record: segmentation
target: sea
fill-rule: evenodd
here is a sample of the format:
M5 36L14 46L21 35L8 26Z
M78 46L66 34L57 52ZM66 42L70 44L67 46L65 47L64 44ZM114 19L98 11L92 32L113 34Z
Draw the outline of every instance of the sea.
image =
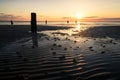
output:
M44 25L57 26L76 26L74 25L79 24L85 26L120 26L120 22L83 22L77 21L79 22L74 22L72 21L68 23L65 21L48 21L47 24L43 21L39 21L38 20L37 25ZM13 21L14 25L30 25L31 24L30 21L14 21L14 23ZM0 25L11 25L11 22L9 21L0 21Z

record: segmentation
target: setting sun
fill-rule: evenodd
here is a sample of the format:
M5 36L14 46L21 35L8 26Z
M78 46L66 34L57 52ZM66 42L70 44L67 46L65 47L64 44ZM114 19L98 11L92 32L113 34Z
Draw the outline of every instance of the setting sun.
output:
M78 20L79 19L83 17L82 16L80 13L76 13L75 16Z

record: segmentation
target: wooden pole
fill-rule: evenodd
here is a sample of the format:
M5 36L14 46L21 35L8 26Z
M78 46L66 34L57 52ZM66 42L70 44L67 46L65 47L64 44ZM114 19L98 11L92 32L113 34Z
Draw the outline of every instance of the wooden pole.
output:
M31 32L32 36L33 46L32 45L33 48L38 47L38 43L37 34L37 24L36 17L36 13L31 13Z
M36 13L31 13L31 32L33 33L37 33L37 26L36 17Z

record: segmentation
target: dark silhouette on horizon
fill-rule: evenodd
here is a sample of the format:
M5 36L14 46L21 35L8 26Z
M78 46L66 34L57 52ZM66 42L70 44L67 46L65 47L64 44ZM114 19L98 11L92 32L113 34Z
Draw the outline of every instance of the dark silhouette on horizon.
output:
M13 25L13 21L11 19L10 23L11 21L11 25Z
M47 24L47 20L45 20L45 24Z
M69 21L66 22L69 23Z

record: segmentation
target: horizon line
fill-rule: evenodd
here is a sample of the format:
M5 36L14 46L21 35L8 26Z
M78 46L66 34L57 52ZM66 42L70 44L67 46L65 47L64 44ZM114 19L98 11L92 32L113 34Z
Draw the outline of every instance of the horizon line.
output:
M49 22L67 22L65 21L73 22L77 22L75 21L80 22L120 22L120 21L78 21L80 20L76 21L78 20L74 21L73 20L71 21L72 20L60 21L54 21L50 20L52 21L46 20ZM17 20L13 20L15 22L32 22L30 21L25 21ZM0 22L10 22L11 20L2 20L4 21L0 20ZM43 21L36 21L39 22L45 22L45 20Z

